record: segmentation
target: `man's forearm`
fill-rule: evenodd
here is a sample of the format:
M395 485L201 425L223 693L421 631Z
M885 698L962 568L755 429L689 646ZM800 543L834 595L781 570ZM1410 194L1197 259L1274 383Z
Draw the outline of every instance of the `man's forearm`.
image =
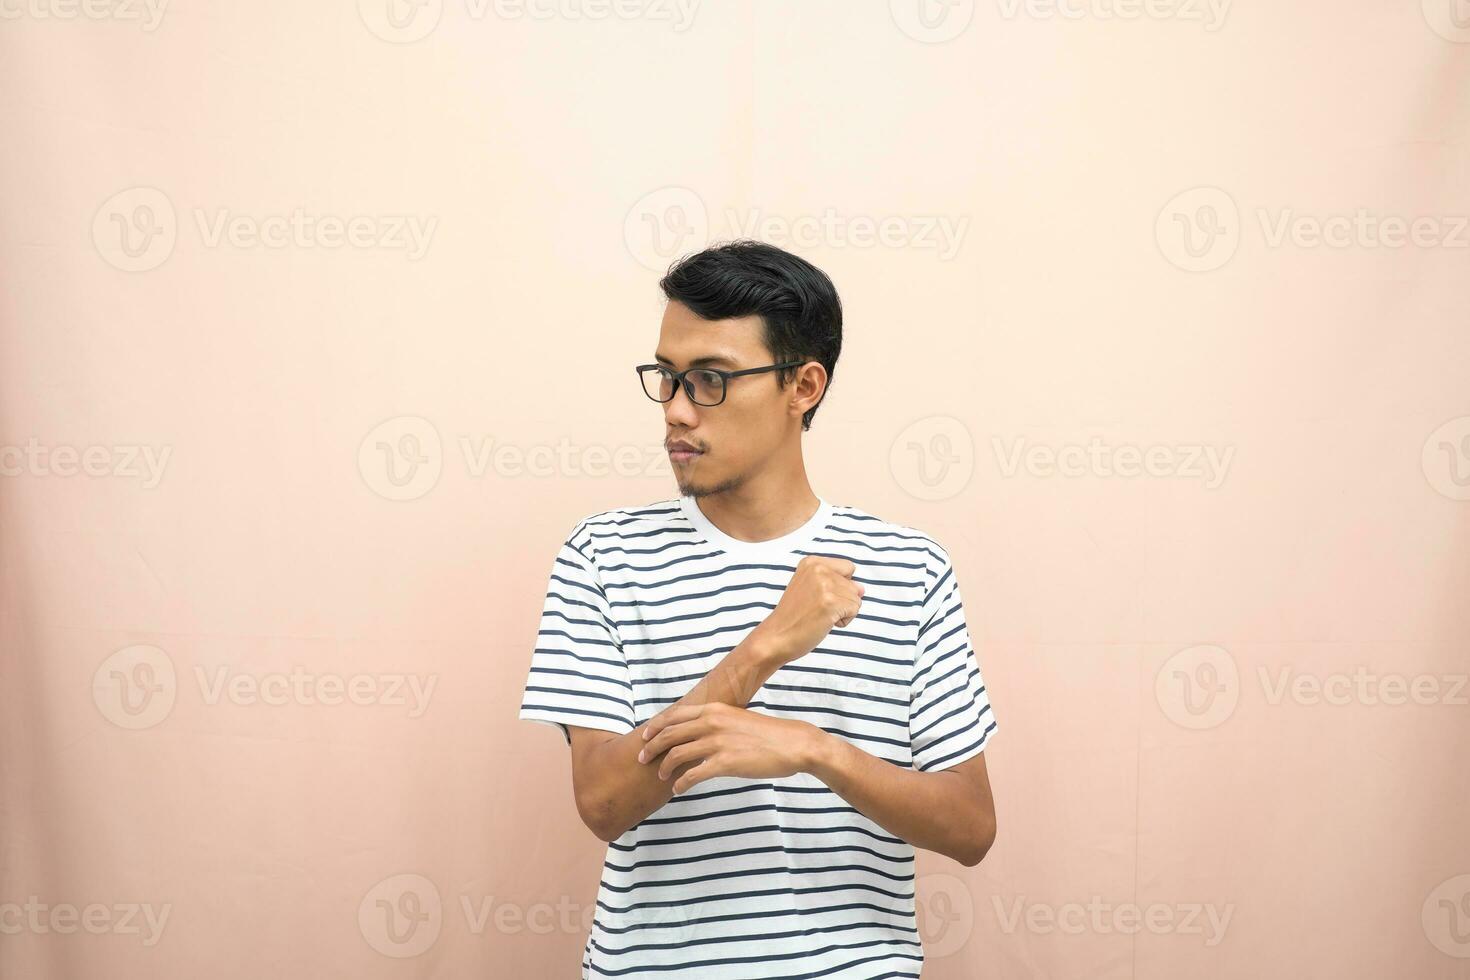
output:
M638 757L644 746L643 725L629 733L602 740L590 750L576 787L577 802L585 821L605 840L613 840L670 800L674 779L660 780L657 766L641 763ZM717 701L743 708L783 661L776 650L756 628L730 652L675 705L703 704Z
M947 771L923 772L903 768L872 755L845 740L816 728L806 749L804 770L814 775L866 817L913 846L942 853L969 867L979 863L995 838L993 801L979 798L968 782L956 773Z

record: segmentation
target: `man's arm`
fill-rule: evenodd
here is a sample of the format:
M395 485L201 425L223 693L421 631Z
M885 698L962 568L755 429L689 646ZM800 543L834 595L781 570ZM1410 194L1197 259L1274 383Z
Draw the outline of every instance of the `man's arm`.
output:
M891 833L917 847L940 852L967 866L975 866L985 857L996 837L996 818L984 751L947 769L923 772L905 769L871 755L852 744L818 729L821 738L815 738L807 770L858 810Z
M778 668L809 653L832 628L846 626L858 613L865 587L852 580L857 566L847 559L810 555L802 557L772 613L756 627L681 699L629 733L620 734L568 726L572 745L574 793L581 819L601 839L611 842L670 800L672 783L659 779L657 767L644 765L659 755L645 746L677 713L710 705L744 711L747 703Z
M940 852L969 867L979 863L991 846L997 833L994 805L983 752L944 770L919 771L902 767L872 755L845 740L807 722L777 718L743 708L714 704L681 706L667 713L666 726L648 742L650 755L664 754L657 765L648 765L679 794L710 777L729 776L757 779L785 777L798 772L809 772L875 823L916 847Z
M585 824L602 840L611 842L670 800L673 783L660 779L655 768L643 765L644 725L622 735L596 729L568 726L571 745L574 793L578 810ZM743 708L784 660L758 626L671 708L703 705L712 702Z

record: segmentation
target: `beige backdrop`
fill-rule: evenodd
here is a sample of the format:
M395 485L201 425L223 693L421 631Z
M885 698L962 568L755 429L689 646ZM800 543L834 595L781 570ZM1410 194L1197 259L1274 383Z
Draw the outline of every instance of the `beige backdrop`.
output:
M0 975L9 978L573 978L604 850L575 814L563 740L515 717L553 551L579 517L674 495L659 410L638 392L631 366L652 354L660 308L656 276L677 254L746 234L794 249L832 274L846 306L847 348L805 444L819 494L931 532L954 554L1001 731L988 756L998 803L999 842L975 870L923 854L918 896L930 978L1470 977L1469 687L1470 518L1470 10L1462 0L1231 2L1224 0L469 0L289 2L6 0L0 6L0 669Z

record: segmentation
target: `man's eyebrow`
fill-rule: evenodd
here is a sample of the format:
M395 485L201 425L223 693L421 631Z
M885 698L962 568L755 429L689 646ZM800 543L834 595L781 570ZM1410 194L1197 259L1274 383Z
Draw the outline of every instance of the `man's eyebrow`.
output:
M733 359L723 355L708 355L693 359L690 363L689 367L716 366L722 366L735 369L737 362ZM655 353L655 360L661 364L672 365L673 361L663 355Z

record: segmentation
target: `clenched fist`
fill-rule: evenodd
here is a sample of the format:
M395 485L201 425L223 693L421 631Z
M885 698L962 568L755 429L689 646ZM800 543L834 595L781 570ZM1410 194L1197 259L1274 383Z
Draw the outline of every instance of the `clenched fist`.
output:
M865 588L852 580L856 565L847 559L809 555L802 558L775 609L755 630L777 651L782 662L790 662L807 654L835 627L845 627L857 616Z

